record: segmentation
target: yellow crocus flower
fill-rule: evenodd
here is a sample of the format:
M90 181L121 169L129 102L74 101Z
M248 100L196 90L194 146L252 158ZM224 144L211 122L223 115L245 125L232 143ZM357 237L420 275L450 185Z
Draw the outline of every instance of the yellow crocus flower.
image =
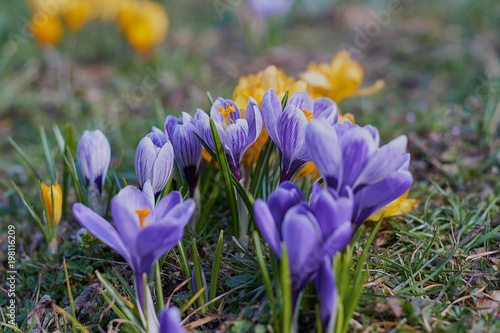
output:
M59 16L45 16L43 21L37 19L37 15L45 15L37 11L33 16L29 23L28 28L30 32L34 37L39 44L43 47L55 46L59 42L62 37L64 33L64 27Z
M94 14L94 9L89 1L85 0L69 0L66 5L62 7L62 15L65 21L66 25L70 31L75 32L81 29L87 22L91 20Z
M153 47L161 42L167 33L168 29L169 21L167 13L162 5L158 3L150 1L143 1L139 2L131 1L126 1L122 6L118 15L118 23L120 28L132 46L137 52L146 53Z
M60 222L62 213L62 192L60 187L58 183L54 183L51 187L42 182L41 187L41 200L44 202L47 214L46 219L47 217L47 223L51 223L53 220L56 225ZM52 204L52 198L55 199Z
M378 80L374 85L364 88L360 88L364 75L363 67L357 62L351 59L348 51L342 50L337 53L332 59L330 63L310 63L306 71L299 74L299 77L307 82L310 88L309 92L312 98L327 97L338 103L348 97L361 96L372 94L383 88L385 84L383 80Z
M401 196L379 210L370 216L367 220L377 221L383 216L385 218L399 215L403 215L404 213L411 212L414 208L419 202L417 199L407 199L409 192L409 190Z

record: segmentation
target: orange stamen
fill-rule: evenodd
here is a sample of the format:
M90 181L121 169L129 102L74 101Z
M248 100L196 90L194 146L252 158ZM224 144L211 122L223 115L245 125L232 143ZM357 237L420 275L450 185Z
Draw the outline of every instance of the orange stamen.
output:
M306 117L308 121L309 122L313 120L314 118L314 113L312 111L306 110L303 109L302 111Z
M136 210L135 213L139 216L140 222L140 228L142 229L150 224L150 222L144 222L145 218L152 212L147 208L142 209L144 210Z
M222 115L225 119L225 123L227 129L228 126L228 121L229 117L232 112L236 112L235 107L233 106L229 103L228 103L222 107L218 109L217 109ZM232 121L233 123L235 122L233 121Z

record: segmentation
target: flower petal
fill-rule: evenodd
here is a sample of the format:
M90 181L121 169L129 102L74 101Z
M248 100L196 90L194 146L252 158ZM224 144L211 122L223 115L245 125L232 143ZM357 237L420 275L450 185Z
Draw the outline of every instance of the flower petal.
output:
M253 97L250 97L247 106L245 114L245 119L247 122L249 130L248 133L247 140L245 144L245 150L256 141L260 134L262 130L262 116L260 108L258 104Z
M358 186L374 184L382 180L398 168L404 158L405 160L405 155L407 144L407 140L406 136L400 136L377 150L376 152L369 161L366 166L357 179L353 186L354 189Z
M277 128L278 120L282 113L281 103L276 93L273 89L269 89L264 95L262 102L262 116L264 125L270 137L281 151L281 144L280 139L278 135Z
M73 212L75 217L82 226L84 228L90 233L118 252L127 262L131 263L129 252L122 239L116 230L112 225L99 215L81 203L77 203L73 205Z
M342 160L342 154L339 143L338 143L336 131L333 131L329 124L318 121L312 121L306 128L306 134L305 139L310 158L314 163L322 176L329 186L335 189L339 186L342 180L343 169Z
M313 104L313 109L314 119L318 119L322 117L326 119L331 126L338 122L339 116L339 112L337 104L330 99L325 97L314 99Z
M292 158L294 154L304 142L305 136L305 129L308 123L308 120L302 111L293 105L287 105L281 116L277 125L277 130L280 141L282 143L281 148L281 172L289 176L289 180L293 174L291 168L293 162Z
M268 243L272 251L279 257L281 257L281 248L280 244L281 242L279 230L277 226L276 222L271 213L268 206L263 199L257 199L254 204L254 215L257 226L262 235Z
M159 333L184 333L185 331L182 325L182 320L180 310L176 307L171 307L167 309L162 309L159 313L158 318L160 326Z
M324 189L321 191L315 191L311 196L311 209L314 213L315 216L322 231L323 235L331 235L340 227L345 223L351 223L354 205L351 191L349 197L340 197L333 191L328 189Z
M193 199L187 199L187 200L178 204L174 206L170 209L168 211L165 215L156 215L155 213L155 218L157 216L159 220L156 223L173 225L178 227L184 229L187 224L193 215L195 208L195 203Z
M368 217L381 208L405 193L411 186L413 181L413 179L411 172L404 170L394 172L383 180L375 184L367 186L355 193L354 198L355 206L354 211L353 222L358 228Z
M370 132L364 128L353 128L345 134L342 139L341 144L343 164L343 171L342 186L348 185L356 191L354 184L356 184L357 179L367 164L370 159L376 152L378 148Z
M174 191L169 193L163 198L159 201L157 206L155 207L154 212L155 222L159 221L164 217L177 205L181 203L183 199L181 193L177 191Z
M174 151L176 161L182 173L184 173L184 169L190 166L194 166L197 171L198 167L201 161L202 153L202 148L201 144L194 134L195 129L194 125L190 123L187 123L182 125L177 126L174 132L172 143Z
M331 260L325 258L322 264L321 264L314 282L316 290L321 302L321 315L324 331L330 331L328 327L334 327L336 318L337 310L338 293L335 279L332 268Z
M238 119L235 123L228 126L221 137L221 140L225 151L228 158L228 161L231 167L237 167L240 165L241 159L248 146L246 146L248 134L249 130L247 121L243 119Z
M94 182L98 185L99 190L102 191L109 166L111 157L111 150L109 142L104 134L99 129L94 131L85 131L80 140L77 147L77 154L79 167L81 172L87 183Z
M313 255L317 250L321 240L320 232L314 217L310 212L307 212L307 207L298 205L290 209L285 216L282 227L282 239L286 246L288 254L292 284L292 291L296 296L303 287L307 284L308 280L317 267L317 258Z
M292 105L301 110L313 111L313 103L308 93L303 91L299 91L292 94L292 95L288 101L287 105Z
M122 238L125 244L134 244L138 233L140 232L140 221L139 216L135 211L147 209L152 212L153 211L153 207L148 199L144 196L140 190L133 186L129 185L119 191L119 193L112 198L110 206L112 216L114 223ZM145 221L151 221L154 217L150 215L146 217Z
M173 148L170 142L167 142L161 149L158 154L155 161L153 166L151 184L154 191L156 195L160 193L166 185L171 175L173 169L174 161L174 153Z
M327 257L331 259L336 253L340 251L351 241L352 235L352 229L353 229L351 221L347 220L348 221L343 221L341 225L332 233L328 235L325 235L325 239L318 254L318 258L322 258Z

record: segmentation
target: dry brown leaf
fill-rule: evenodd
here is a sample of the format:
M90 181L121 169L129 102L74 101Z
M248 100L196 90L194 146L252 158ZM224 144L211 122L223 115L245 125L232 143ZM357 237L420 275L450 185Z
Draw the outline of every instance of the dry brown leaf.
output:
M487 309L477 310L478 315L490 313L494 315L496 318L500 318L500 290L494 290L485 295L485 297L483 298L478 299L475 306L481 308L485 308Z
M27 327L31 327L32 323L34 323L33 330L29 331L34 333L40 331L40 329L45 329L42 324L43 319L49 312L53 313L53 301L51 297L45 294L38 302L32 310L28 313L27 318Z

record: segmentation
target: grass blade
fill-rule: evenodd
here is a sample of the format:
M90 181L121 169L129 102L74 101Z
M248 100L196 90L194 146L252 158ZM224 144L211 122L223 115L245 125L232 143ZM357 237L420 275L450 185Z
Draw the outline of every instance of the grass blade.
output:
M44 129L41 125L40 130L40 134L42 145L43 150L47 166L47 169L50 176L51 181L51 185L57 183L57 180L55 170L54 163L51 151L51 149Z
M223 235L223 230L221 230L219 235L213 264L212 269L210 285L210 295L209 300L213 300L216 297L218 281L219 276L219 272L221 264L221 260L224 242ZM211 308L215 312L215 304L211 304Z
M40 176L27 156L24 152L11 137L10 138L9 136L8 141L13 147L21 158L21 159L24 164L30 168L36 178L41 180Z
M282 256L280 262L280 271L281 293L282 297L281 300L282 328L282 332L291 332L293 311L292 306L291 283L291 278L289 266L289 262L287 250L285 244L282 243Z

